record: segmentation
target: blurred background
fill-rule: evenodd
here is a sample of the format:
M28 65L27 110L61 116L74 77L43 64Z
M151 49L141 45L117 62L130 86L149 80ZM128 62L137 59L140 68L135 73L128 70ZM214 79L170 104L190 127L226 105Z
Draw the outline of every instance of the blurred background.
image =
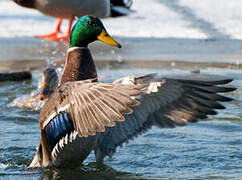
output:
M98 74L109 82L122 76L156 72L161 75L169 75L190 74L190 72L221 75L234 79L230 86L237 87L237 91L228 94L234 101L226 104L226 110L220 111L218 115L211 117L207 121L173 129L161 129L155 128L118 149L114 157L104 162L112 168L102 170L88 166L81 170L66 171L62 170L27 170L26 166L28 165L35 153L35 149L39 141L38 112L14 107L12 103L23 96L33 95L40 86L40 74L44 67L57 65L57 70L60 75L62 65L57 63L64 61L69 42L63 41L48 41L34 38L35 35L51 33L55 27L56 19L42 14L38 11L21 7L10 0L0 0L0 71L19 70L29 68L32 73L33 79L29 81L13 82L0 82L0 179L63 179L72 177L76 179L82 178L103 179L112 178L127 179L241 179L242 172L242 88L242 2L237 0L133 0L130 13L126 16L102 19L107 31L122 45L122 49L112 48L100 42L94 42L89 46L98 69ZM69 23L65 21L61 32L65 32ZM86 161L95 161L92 154Z
M110 60L117 61L138 60L153 61L151 60L166 61L214 62L225 62L229 63L240 64L242 60L241 52L242 46L241 40L242 36L242 27L241 23L242 15L241 11L242 5L239 1L235 0L228 1L224 0L216 0L212 1L208 0L199 1L193 0L134 0L131 8L134 12L122 17L102 19L110 34L116 37L124 47L121 50L117 49L111 49L100 43L94 43L91 47L96 60ZM63 44L43 41L32 38L36 35L45 34L54 30L56 19L43 15L39 11L21 7L9 0L1 0L0 5L0 60L44 60L52 58L64 58L65 50ZM66 31L68 23L64 22L63 32ZM11 48L12 53L9 53L6 49Z

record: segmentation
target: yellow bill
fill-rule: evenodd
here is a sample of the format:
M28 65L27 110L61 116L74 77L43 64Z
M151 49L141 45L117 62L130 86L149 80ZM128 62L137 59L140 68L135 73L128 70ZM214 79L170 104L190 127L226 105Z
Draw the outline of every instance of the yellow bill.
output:
M121 45L117 42L109 35L105 29L103 29L100 35L96 38L99 38L97 39L109 45L114 46L120 48L121 48Z

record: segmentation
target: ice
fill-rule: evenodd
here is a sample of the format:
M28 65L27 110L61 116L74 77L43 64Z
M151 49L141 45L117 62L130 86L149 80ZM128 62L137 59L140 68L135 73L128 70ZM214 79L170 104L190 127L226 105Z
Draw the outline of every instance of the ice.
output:
M242 13L242 1L234 0L204 0L200 1L196 0L133 0L133 4L131 8L134 12L127 16L115 18L107 18L102 20L110 35L114 36L122 44L123 48L110 53L110 48L105 46L101 47L102 44L94 43L93 48L93 55L95 59L101 59L122 61L129 60L170 60L228 62L240 64L242 59L241 49L242 47ZM49 53L42 50L51 51L58 46L49 42L44 44L38 39L31 38L36 35L47 34L54 31L56 19L42 14L36 10L21 7L10 0L0 0L0 50L1 60L6 60L13 59L17 60L28 59L46 59L46 53L51 59L54 54L49 55ZM67 29L68 21L64 21L63 33ZM10 48L15 50L13 54L8 52Z
M182 6L189 7L194 13L197 17L201 18L210 23L215 28L219 31L224 33L225 34L229 37L238 39L242 39L242 10L241 12L242 6L242 1L236 0L204 0L200 1L194 0L180 0L180 5Z
M133 37L164 37L187 38L206 38L205 34L199 30L190 27L190 23L185 20L178 14L156 0L134 0L133 3L132 9L137 11L129 16L116 19L114 18L105 19L104 23L107 27L109 29L110 33L118 36Z
M193 22L186 19L183 15L167 5L167 1L153 0L134 0L132 8L135 12L128 16L117 18L108 18L103 20L104 23L109 31L112 35L128 37L163 37L186 38L207 38L207 33L198 28L193 26ZM54 27L55 19L42 14L38 11L21 7L9 0L1 0L0 5L0 37L16 37L27 36L31 37L35 35L42 34L53 31ZM197 3L191 3L193 4L186 3L193 0L187 0L185 5L189 5L189 8L197 10ZM210 6L210 4L207 0L203 7ZM178 2L184 4L184 0ZM202 13L202 9L197 11ZM67 26L68 22L65 22L65 26ZM234 18L231 14L229 17ZM231 3L223 1L227 4ZM235 32L239 32L238 28ZM175 3L177 1L170 1Z
M112 35L127 37L157 37L162 38L166 37L177 38L233 38L242 39L242 24L240 23L242 19L242 15L241 11L242 7L242 2L237 0L212 0L204 0L200 1L194 0L133 0L133 4L132 8L135 12L128 16L117 18L108 18L103 20L104 23L109 31ZM55 19L44 15L38 11L31 9L20 7L10 0L0 0L0 37L14 37L31 36L52 32L55 26ZM67 29L67 21L63 24Z

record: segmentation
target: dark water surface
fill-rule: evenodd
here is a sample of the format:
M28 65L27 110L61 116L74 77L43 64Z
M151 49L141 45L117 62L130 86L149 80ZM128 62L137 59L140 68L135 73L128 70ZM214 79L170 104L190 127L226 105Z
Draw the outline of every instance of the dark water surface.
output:
M94 155L92 154L88 157L83 166L74 170L52 169L26 169L35 153L35 149L39 142L40 134L38 120L38 113L27 110L11 107L11 102L16 98L25 94L29 94L37 88L39 83L40 71L35 71L33 81L17 82L8 82L0 83L0 143L0 179L106 179L242 179L242 74L242 70L238 69L215 69L207 68L202 70L203 73L226 75L235 79L230 85L238 88L236 92L229 93L235 100L224 105L228 108L220 112L217 116L210 117L209 120L172 129L159 129L155 127L146 133L117 149L117 153L111 158L105 158L105 166L100 167L94 163ZM104 69L99 69L99 75L103 76L105 81L109 81L125 75L140 74L144 73L157 72L162 75L171 74L183 74L190 73L186 70L181 70L175 69L171 70L157 69L119 69L108 68Z

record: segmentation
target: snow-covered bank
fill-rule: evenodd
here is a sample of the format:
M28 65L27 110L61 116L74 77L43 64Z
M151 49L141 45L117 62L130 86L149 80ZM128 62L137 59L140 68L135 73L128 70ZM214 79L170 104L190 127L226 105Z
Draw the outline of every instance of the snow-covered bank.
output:
M110 33L117 36L130 37L152 37L193 38L224 38L242 38L242 26L240 22L242 21L242 15L241 10L242 6L242 2L235 0L226 1L228 0L202 0L204 1L190 0L133 0L133 4L132 9L136 12L128 16L117 18L112 18L104 19L103 21ZM37 11L21 7L17 5L10 0L0 0L0 37L12 37L29 36L29 37L40 34L44 34L53 31L55 24L55 19L44 15ZM65 26L67 26L67 22L65 22Z

